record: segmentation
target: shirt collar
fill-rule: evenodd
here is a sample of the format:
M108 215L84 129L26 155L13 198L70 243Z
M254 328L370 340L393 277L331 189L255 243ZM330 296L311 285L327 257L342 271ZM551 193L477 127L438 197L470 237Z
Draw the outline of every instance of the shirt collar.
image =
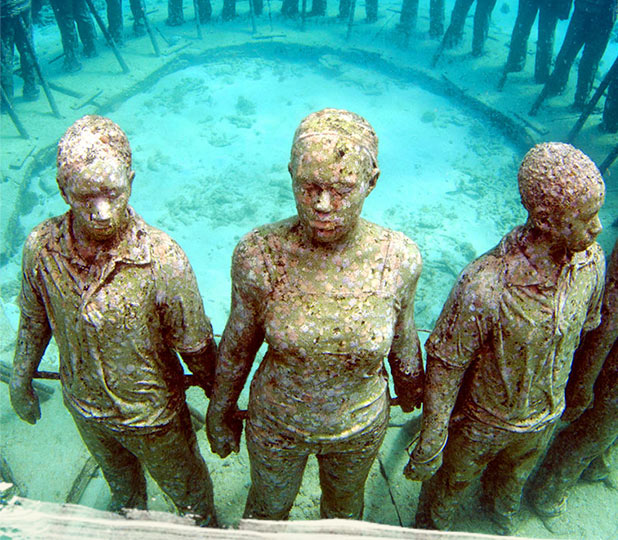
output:
M523 232L523 226L519 226L504 237L501 243L501 256L509 254L508 261L505 266L505 279L507 284L515 286L539 286L548 288L552 288L556 285L548 281L540 274L525 255L523 249L521 239ZM574 253L571 258L565 265L562 274L567 270L576 270L591 263L593 259L593 250L589 248L583 251Z
M145 221L130 207L126 207L129 215L128 224L120 243L106 253L112 261L140 265L150 263L150 243ZM89 266L81 258L75 248L73 236L71 233L72 215L70 211L65 214L58 227L55 245L55 250L64 256L84 266Z

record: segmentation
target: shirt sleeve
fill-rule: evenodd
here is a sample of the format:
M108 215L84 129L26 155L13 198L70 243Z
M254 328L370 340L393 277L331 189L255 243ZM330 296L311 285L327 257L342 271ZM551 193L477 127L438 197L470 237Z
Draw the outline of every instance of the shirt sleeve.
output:
M432 333L425 344L427 356L437 358L446 364L454 367L467 368L483 345L486 340L492 311L491 299L489 299L483 285L486 279L483 275L482 266L478 261L474 261L460 275L444 306Z
M24 246L22 258L22 272L21 289L19 299L19 304L21 316L35 322L44 323L48 322L43 296L40 290L37 278L37 255L42 249L41 243L39 239L39 233L36 229L28 237Z
M264 313L264 299L272 287L266 254L269 250L267 243L258 230L254 230L243 237L235 248L233 255L231 273L233 293L234 298L242 303L246 309L253 312L255 320L261 324Z
M583 331L587 332L596 328L601 324L601 310L603 299L605 280L605 258L601 247L597 245L597 249L594 255L594 263L595 288L584 325Z
M167 246L155 246L155 256L160 262L157 279L159 288L158 295L158 302L162 324L168 345L179 353L194 353L204 349L213 338L213 334L211 322L205 314L201 297L194 272L183 250L172 240L167 238Z

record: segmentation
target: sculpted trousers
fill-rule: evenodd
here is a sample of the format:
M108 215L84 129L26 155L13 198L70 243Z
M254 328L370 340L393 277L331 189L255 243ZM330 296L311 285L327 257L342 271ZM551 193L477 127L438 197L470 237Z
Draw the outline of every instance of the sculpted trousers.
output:
M613 445L618 435L618 341L613 347L595 386L595 395L593 405L558 435L552 444L543 464L535 478L532 496L536 504L542 508L558 507L564 498L568 495L568 491L578 480L583 471L596 459L602 459L602 454Z
M30 39L32 43L32 27L29 10L26 10L15 17L1 17L0 33L1 45L2 66L1 75L1 84L10 100L14 95L13 68L14 51L16 47L19 50L22 73L24 81L24 94L36 91L36 83L34 65L27 51L25 40ZM30 32L30 36L25 34L19 21L20 18L23 21L24 25Z
M51 0L51 4L61 35L64 54L76 59L78 51L78 44L77 31L84 46L84 50L87 55L93 54L94 50L95 30L94 23L87 5L84 0Z
M608 16L602 17L576 9L573 14L560 50L557 56L554 69L546 84L546 93L550 96L558 94L565 89L573 63L580 50L584 49L579 63L577 83L575 97L575 103L581 106L586 102L591 89L598 66L607 46L616 17Z
M558 19L552 6L541 0L520 0L518 12L511 38L508 58L505 71L510 72L519 72L525 67L527 52L528 39L538 12L538 35L535 62L535 82L544 84L550 73L553 50L555 31Z
M477 4L474 17L472 49L474 55L480 55L483 51L485 41L487 37L490 19L497 0L477 0ZM452 48L458 45L461 41L463 37L463 30L467 15L475 0L456 0L451 16L450 24L444 36L444 46L447 48Z
M444 32L444 0L430 0L430 22L429 35L432 37L440 37ZM410 30L416 29L418 14L419 0L403 0L401 10L400 21L401 27Z
M250 421L246 425L246 436L251 468L251 486L246 503L244 518L280 520L287 519L301 484L303 472L310 454L316 454L319 466L321 491L320 514L322 518L338 518L361 519L364 505L364 488L367 477L385 435L388 422L388 410L382 417L363 432L341 441L322 443L310 443L289 434L274 433Z
M444 451L443 464L434 476L423 483L416 518L416 527L446 530L450 528L457 508L464 498L466 489L482 473L483 500L489 505L489 510L508 519L519 511L523 487L530 473L549 442L555 426L555 422L539 431L524 433L507 431L464 417L453 422L449 428L449 440Z
M146 483L143 466L161 488L173 501L180 513L195 516L197 524L216 527L216 519L212 484L207 467L200 453L187 408L183 407L170 423L162 428L147 434L114 431L73 413L75 423L86 446L99 465L112 493L111 511L119 511L124 508L147 509Z

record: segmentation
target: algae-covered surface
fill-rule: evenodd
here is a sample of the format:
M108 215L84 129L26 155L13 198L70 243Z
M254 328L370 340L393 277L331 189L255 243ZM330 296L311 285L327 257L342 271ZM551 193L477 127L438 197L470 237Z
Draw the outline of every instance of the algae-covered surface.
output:
M398 2L381 3L377 24L363 24L364 6L357 7L358 24L347 41L345 24L336 21L337 4L328 7L329 16L305 21L282 19L277 1L256 20L257 32L253 35L245 3L239 3L237 20L225 24L217 19L203 26L204 37L198 41L192 21L174 29L165 26L166 1L148 1L152 26L171 43L160 41L164 55L155 59L147 37L131 38L129 14L125 12L127 40L122 52L133 71L125 76L99 35L99 57L83 61L83 71L66 76L52 59L62 52L54 25L36 26L35 37L43 67L51 81L82 92L82 98L57 95L63 118L53 118L42 94L35 104L16 100L16 107L32 138L21 139L4 115L0 133L2 146L0 296L0 361L10 365L18 317L20 247L28 230L45 218L67 211L55 185L54 146L66 127L85 113L103 113L123 127L132 143L135 175L131 205L151 224L168 232L185 250L195 270L206 309L217 334L223 330L229 308L231 250L242 235L254 227L292 215L295 210L287 166L294 129L306 114L324 107L347 108L368 118L380 137L379 165L383 173L364 207L363 217L408 234L418 245L425 262L416 297L416 320L424 342L458 273L470 261L497 243L502 235L525 218L517 193L516 171L528 141L563 140L578 116L567 109L572 95L552 99L530 126L521 121L540 87L531 83L532 57L524 73L511 75L502 93L495 92L516 10L496 7L485 57L468 56L469 41L459 49L446 52L435 70L428 65L437 44L426 37L428 7L421 3L418 27L405 50L396 29ZM62 402L58 381L47 381L54 395L42 404L42 419L33 427L19 420L10 407L6 385L0 385L0 451L24 496L43 501L64 502L88 455ZM365 520L387 524L412 525L420 485L406 480L401 473L407 459L405 448L419 426L418 412L406 415L394 407L386 439L367 483ZM545 524L524 506L519 534L532 537L609 538L617 536L618 493L606 484L579 483L572 491L566 516ZM197 438L212 475L220 521L234 527L241 517L250 477L246 449L223 460L211 454L202 428ZM290 519L317 519L320 513L317 462L311 458ZM605 228L599 242L609 251L618 233L618 170L615 165L606 173L607 199L601 215ZM617 139L596 130L599 118L596 112L575 142L600 162ZM455 526L458 530L492 533L492 525L481 511L475 489L459 511ZM102 477L95 472L78 502L104 511L110 494ZM169 511L172 505L150 481L150 509ZM57 370L57 350L52 341L40 369ZM197 389L190 389L187 399L201 414L208 404ZM601 64L601 74L610 66L617 47L614 43ZM193 12L188 4L184 9L188 20ZM213 4L218 18L221 6Z

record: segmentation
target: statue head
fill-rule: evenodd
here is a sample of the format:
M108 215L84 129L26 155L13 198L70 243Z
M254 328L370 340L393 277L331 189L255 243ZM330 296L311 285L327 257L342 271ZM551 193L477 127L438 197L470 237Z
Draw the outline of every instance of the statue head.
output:
M294 194L300 222L309 238L317 243L335 243L347 238L357 225L365 198L374 188L380 173L377 162L378 138L370 124L362 117L349 111L336 109L324 109L304 117L295 133L288 168L292 177Z
M107 118L94 115L88 115L81 118L71 125L59 142L57 156L57 182L64 199L71 208L74 230L84 234L91 240L102 241L112 237L125 225L127 217L127 208L134 176L131 166L132 161L130 145L126 135L117 124Z
M518 180L522 203L529 215L529 223L554 239L556 243L563 242L569 251L580 251L592 244L602 229L598 213L604 201L605 187L601 174L591 159L579 150L568 144L553 142L537 144L526 154L519 169Z

